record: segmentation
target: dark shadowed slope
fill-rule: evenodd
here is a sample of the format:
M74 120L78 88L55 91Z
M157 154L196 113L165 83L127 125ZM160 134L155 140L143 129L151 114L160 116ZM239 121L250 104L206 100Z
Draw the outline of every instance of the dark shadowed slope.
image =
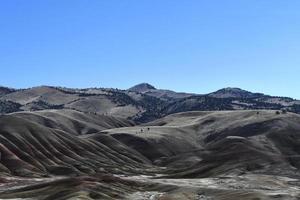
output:
M0 86L0 97L7 94L11 93L15 91L16 90L11 88L5 87Z
M21 108L21 105L17 103L10 101L4 100L0 100L0 114L5 113L11 113L19 111L21 111L20 106Z

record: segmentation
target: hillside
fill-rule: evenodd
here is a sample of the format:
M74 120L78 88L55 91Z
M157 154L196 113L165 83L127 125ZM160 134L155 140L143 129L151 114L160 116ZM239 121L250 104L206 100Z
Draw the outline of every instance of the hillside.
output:
M15 89L4 87L0 86L0 97L7 94L11 93L15 91Z
M300 161L300 115L289 113L264 110L240 111L203 111L183 112L170 115L145 124L136 125L131 121L120 118L92 113L87 113L66 109L59 110L27 111L11 113L0 116L0 150L1 154L0 165L1 182L0 199L22 198L37 199L70 199L74 198L93 199L132 199L136 200L147 199L193 199L197 198L216 199L295 199L300 193L300 188L296 183L299 177Z
M46 111L30 113L26 112L16 113L8 115L4 115L0 117L0 129L1 135L0 139L1 149L1 173L20 176L44 176L64 174L65 175L71 174L76 175L118 170L118 166L123 169L120 172L125 172L129 173L137 169L148 161L138 153L122 145L110 136L103 134L93 136L92 134L108 128L113 128L125 126L133 126L132 122L112 117L87 115L76 111L68 111L63 110L59 111ZM126 163L126 168L122 165Z
M189 163L189 169L183 168L181 172L176 172L176 176L185 177L204 177L227 173L244 173L248 171L255 171L267 173L274 173L274 166L278 164L276 174L292 174L297 172L300 167L299 152L298 148L300 139L300 116L292 113L284 114L278 114L274 111L225 111L221 112L191 112L174 114L142 126L105 130L105 132L109 132L115 138L130 146L158 165L177 168L186 166L187 162ZM235 162L238 158L239 162Z
M184 93L182 92L177 92L170 90L162 89L158 89L151 85L147 83L142 83L132 87L127 90L129 92L134 92L148 95L149 96L155 97L165 101L170 101L188 97L195 95L195 94Z
M300 194L298 185L300 162L300 116L300 101L286 97L275 97L258 93L254 93L237 88L225 88L212 93L203 95L173 92L175 91L158 89L148 84L142 84L127 90L104 88L91 88L83 89L43 86L26 89L4 89L0 98L0 169L1 178L0 199L18 198L41 199L69 199L73 198L94 199L196 199L296 199Z
M170 114L181 112L192 111L235 110L245 110L262 109L275 110L284 109L296 113L300 113L300 101L286 97L275 97L258 93L254 93L237 88L226 88L207 94L192 94L162 89L158 89L151 85L146 83L141 83L127 90L122 90L107 88L89 88L83 89L43 86L19 90L4 88L0 96L0 113L9 113L19 111L32 111L54 109L67 109L80 111L86 113L93 113L130 119L138 123L148 122Z
M243 90L239 88L235 88L227 87L229 88L224 88L212 93L211 93L207 95L211 97L222 98L247 98L245 99L250 98L248 99L254 98L258 98L264 96L264 94L258 93L254 93L244 90Z

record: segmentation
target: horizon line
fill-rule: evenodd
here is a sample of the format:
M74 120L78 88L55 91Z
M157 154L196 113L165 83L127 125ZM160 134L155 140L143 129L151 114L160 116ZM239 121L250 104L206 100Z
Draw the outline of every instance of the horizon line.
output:
M149 83L145 82L143 82L134 85L126 89L122 89L117 87L103 87L99 86L83 87L73 87L57 85L50 85L44 84L33 86L20 88L7 86L1 84L0 87L16 90L26 90L34 88L43 87L63 88L70 89L81 89L79 90L85 89L89 89L93 88L98 89L113 89L123 91L129 90L129 89L138 85L144 84L148 84L152 86L157 90L166 90L178 93L184 93L194 95L207 95L216 92L220 90L229 88L234 89L238 89L243 91L248 92L255 94L262 94L266 96L276 97L285 98L290 98L294 100L298 100L300 99L288 96L275 95L267 94L263 92L254 92L250 90L249 90L234 86L222 87L219 89L212 91L213 92L203 93L191 92L179 91L170 89L162 88L158 88Z

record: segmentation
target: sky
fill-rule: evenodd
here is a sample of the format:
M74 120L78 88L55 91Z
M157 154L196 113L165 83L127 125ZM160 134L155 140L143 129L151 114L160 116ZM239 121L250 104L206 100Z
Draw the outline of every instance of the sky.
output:
M255 92L259 92L279 96L288 96L300 99L300 0L294 0L132 0L2 0L0 4L0 85L18 88L24 88L41 85L63 86L80 88L91 87L108 87L125 89L142 82L147 82L159 88L198 93L208 93L224 87L237 87Z

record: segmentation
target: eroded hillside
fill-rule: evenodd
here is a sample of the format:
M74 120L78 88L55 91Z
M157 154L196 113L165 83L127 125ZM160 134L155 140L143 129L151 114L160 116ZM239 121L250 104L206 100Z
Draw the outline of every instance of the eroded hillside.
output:
M131 121L125 119L89 113L67 110L48 110L46 111L24 112L2 115L0 119L0 136L1 150L0 170L1 175L0 198L5 199L127 199L231 199L297 199L300 194L300 189L298 183L299 176L300 116L296 114L262 110L246 111L188 112L173 114L146 124L136 125Z

